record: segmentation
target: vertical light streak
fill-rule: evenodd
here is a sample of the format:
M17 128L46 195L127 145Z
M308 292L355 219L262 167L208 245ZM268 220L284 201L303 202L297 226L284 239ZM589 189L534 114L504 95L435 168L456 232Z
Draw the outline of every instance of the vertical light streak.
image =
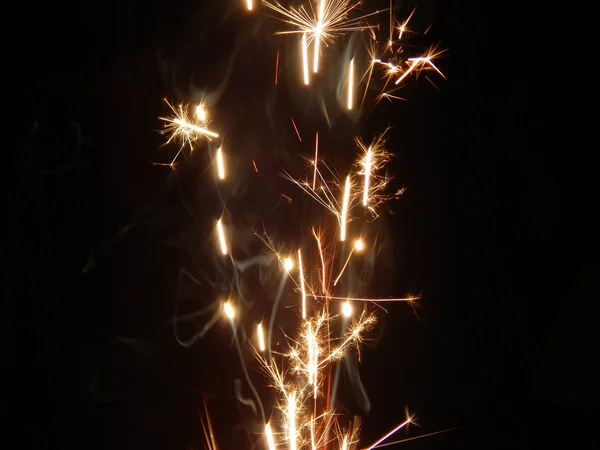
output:
M346 179L344 191L343 202L342 206L341 219L340 240L344 242L346 238L347 218L348 211L350 192L350 176L348 175Z
M318 156L318 142L319 144L318 136L318 132L316 132L315 137L315 150L314 167L313 178L312 189L314 192L316 185L317 172Z
M216 153L217 169L218 176L221 180L225 179L225 172L223 155L221 146L220 148L219 146Z
M287 397L287 406L286 410L288 434L289 446L289 450L297 450L297 440L296 417L296 411L297 407L296 392L290 392Z
M302 319L305 320L307 316L306 291L304 273L302 259L301 251L302 250L298 249L298 261L300 281L302 299Z
M321 279L322 289L322 295L326 296L327 294L326 283L326 265L324 257L322 248L321 241L313 227L313 235L315 238L317 242L318 250L321 261L322 269L322 275Z
M262 352L264 352L266 348L265 343L264 333L262 325L260 322L257 326L257 334L259 349Z
M347 106L348 110L352 110L353 108L353 103L354 81L354 58L352 58L349 65L348 82L347 102Z
M217 229L220 247L223 255L226 255L228 251L225 238L224 230L222 224L221 220L220 218L217 222Z
M311 450L317 450L317 447L315 437L315 420L313 415L311 415L310 424L311 445Z
M363 206L367 207L369 199L369 190L370 178L372 167L372 148L370 145L364 158L364 181L363 202Z
M348 436L346 435L345 434L341 448L341 450L348 450Z
M279 60L279 51L278 49L276 56L275 73L275 77L274 84L277 85L278 85L278 78Z
M308 53L307 34L303 32L302 39L302 56L303 70L303 74L304 84L307 85L309 84L309 80L308 57Z
M313 36L314 42L313 69L313 73L317 73L319 69L320 49L320 44L323 26L323 20L325 5L325 0L319 0L319 6L317 19L317 23L314 29Z
M265 435L267 440L268 450L274 450L277 448L276 447L272 430L269 423L268 422L265 426Z
M246 6L248 11L252 11L253 9L253 0L246 0Z

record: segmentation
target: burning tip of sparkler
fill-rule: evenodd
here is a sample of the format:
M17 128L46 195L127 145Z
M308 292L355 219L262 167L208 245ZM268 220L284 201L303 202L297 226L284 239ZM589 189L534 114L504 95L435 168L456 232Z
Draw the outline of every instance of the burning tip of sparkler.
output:
M235 317L235 310L233 306L229 300L223 304L223 310L226 316L232 321Z
M364 242L361 240L363 239L357 239L355 242L354 249L357 251L362 251L364 248Z

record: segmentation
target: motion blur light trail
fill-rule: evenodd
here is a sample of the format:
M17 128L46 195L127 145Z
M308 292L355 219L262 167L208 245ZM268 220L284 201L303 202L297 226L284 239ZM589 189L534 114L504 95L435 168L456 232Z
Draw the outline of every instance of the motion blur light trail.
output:
M297 179L284 170L279 174L312 200L324 213L316 224L306 215L300 215L305 237L298 247L273 241L266 229L252 231L265 245L267 254L243 261L235 257L235 233L220 216L216 221L216 250L232 268L234 286L239 275L252 266L258 265L273 271L279 270L279 282L270 294L274 300L271 311L262 313L267 322L249 323L244 314L248 303L240 289L233 289L228 298L218 300L222 314L229 322L246 381L255 398L246 401L263 423L261 448L309 449L313 450L336 449L347 450L359 448L360 419L346 417L336 411L336 396L340 379L340 361L351 354L360 361L361 344L376 322L375 308L386 302L414 302L419 297L410 295L403 298L363 298L353 295L351 280L372 267L349 273L348 267L362 265L361 255L375 242L369 240L369 225L379 217L378 210L383 204L401 195L404 191L388 192L390 177L384 170L392 155L385 149L385 131L367 144L361 137L355 137L357 156L354 164L346 169L333 168L323 158L324 153L319 147L319 132L315 132L314 156L307 157L308 166L304 178ZM433 61L441 53L433 48L420 55L407 55L402 43L409 31L409 22L414 12L403 22L396 21L391 4L389 10L358 13L360 2L349 0L306 0L298 8L275 3L245 0L240 6L250 15L264 9L287 27L276 34L298 36L301 49L298 63L299 79L305 85L320 82L315 76L324 64L335 66L335 61L321 60L332 47L344 45L344 35L362 34L364 47L345 53L352 55L339 69L341 83L345 86L344 107L348 110L360 109L368 99L374 105L383 98L395 100L398 84L427 70L444 76ZM175 141L181 145L169 164L172 168L186 146L191 151L206 140L219 139L221 133L210 128L209 112L203 104L174 106L167 102L172 115L164 118L167 143ZM291 292L297 297L296 309L299 325L290 338L286 332L287 349L279 351L273 336L275 327L286 327L276 319L283 295ZM278 404L265 408L249 374L241 352L248 345L271 386L277 392ZM226 184L230 175L225 167L226 149L221 143L212 158L216 180ZM414 420L407 411L405 418L392 430L370 445L360 447L369 450L390 444L388 439ZM208 448L215 449L216 443L206 407L203 422ZM296 122L291 118L298 140L302 141ZM367 65L361 68L360 55L366 56ZM257 173L258 169L255 160L248 161ZM248 333L255 336L254 341L243 339ZM211 322L203 328L203 335L215 322ZM387 24L388 28L383 38L379 35ZM275 66L279 70L279 50ZM236 158L244 159L243 151Z

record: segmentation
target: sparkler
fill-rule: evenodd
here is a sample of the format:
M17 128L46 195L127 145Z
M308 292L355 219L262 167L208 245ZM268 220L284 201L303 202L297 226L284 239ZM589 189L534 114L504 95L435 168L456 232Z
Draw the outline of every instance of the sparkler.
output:
M280 174L310 198L327 213L319 228L310 223L311 237L293 251L278 248L266 232L257 235L266 246L269 253L279 264L281 275L266 333L264 323L255 323L255 345L249 344L270 385L276 392L279 403L267 415L246 368L236 327L244 323L244 313L233 296L222 304L222 314L229 320L246 379L260 408L263 424L262 447L271 450L283 448L291 450L358 449L359 419L348 421L335 411L335 398L339 376L338 362L353 351L360 360L361 344L377 321L372 307L391 301L413 302L419 297L393 298L356 298L345 290L343 280L353 260L371 244L361 233L369 222L361 217L379 218L378 206L401 195L404 189L388 193L390 177L384 170L392 155L385 149L385 132L368 143L355 137L357 157L341 181L335 170L319 156L319 133L315 132L314 154L306 178L296 179L286 172ZM433 49L420 56L404 57L400 42L408 31L408 24L413 12L404 23L396 22L390 5L388 37L383 42L377 38L376 25L368 23L379 11L361 15L356 13L359 3L352 0L311 0L297 9L266 1L262 3L291 29L276 34L300 34L302 78L305 85L310 85L310 73L318 74L323 46L328 46L346 34L367 31L369 65L362 78L354 75L357 67L354 54L347 65L346 110L356 108L355 92L362 83L364 90L361 107L367 97L374 74L383 68L383 87L376 100L398 98L387 87L392 80L396 86L410 75L431 69L443 76L432 60L440 53ZM179 141L180 147L171 165L187 145L191 151L199 140L218 138L218 134L209 128L210 122L204 105L175 107L166 102L174 115L160 119L166 123L163 132L170 135L166 142ZM298 332L287 338L287 350L278 351L273 347L272 336L279 300L290 286L297 293ZM233 256L232 229L226 237L221 217L216 222L217 244L226 261L239 271L249 263L237 261ZM371 450L383 445L392 435L412 422L414 418L408 414L404 421L364 450ZM216 177L223 182L227 182L222 145L214 155ZM253 11L255 6L251 0L244 0L247 11ZM292 117L293 126L300 143L302 139L296 123ZM279 50L276 61L275 85L279 68ZM356 219L359 225L349 226ZM312 48L312 68L309 54ZM256 161L251 161L257 173Z

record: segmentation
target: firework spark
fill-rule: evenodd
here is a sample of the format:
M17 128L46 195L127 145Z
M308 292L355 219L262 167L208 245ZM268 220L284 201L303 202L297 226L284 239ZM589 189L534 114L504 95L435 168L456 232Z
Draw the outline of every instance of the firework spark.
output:
M194 144L198 139L203 138L210 140L213 138L218 138L219 134L213 131L208 128L210 122L206 108L202 103L195 106L181 104L175 107L165 99L166 103L172 112L172 115L167 117L160 117L159 119L165 122L164 128L161 132L169 136L166 142L168 144L174 141L180 143L180 148L170 164L173 165L185 147L189 146L190 150L194 150Z
M279 285L273 294L274 300L270 316L248 326L254 343L250 347L279 401L267 415L249 374L242 353L242 341L238 336L238 328L247 325L242 301L234 296L217 304L220 308L216 314L225 316L229 321L244 374L255 398L244 402L262 415L264 446L269 449L356 450L358 445L359 420L345 424L343 415L335 410L340 360L354 353L359 361L362 344L377 321L373 306L386 302L414 302L419 297L391 298L361 298L353 295L345 282L354 266L363 260L357 253L374 248L365 227L379 217L378 208L404 191L388 192L390 178L385 169L392 156L385 148L385 132L368 142L355 138L357 156L354 163L342 174L325 161L319 147L319 133L315 132L314 156L308 159L310 171L303 179L296 179L286 172L280 174L315 201L327 215L319 221L319 227L304 221L298 223L311 238L293 247L274 243L267 233L257 234L268 250L264 265L279 270ZM389 26L384 40L378 36L379 24L368 23L379 11L361 15L358 11L359 2L354 0L316 0L296 9L269 2L262 3L290 28L276 34L300 34L301 77L305 85L310 85L312 75L319 72L323 49L345 34L365 31L368 36L367 51L370 63L361 79L360 58L353 54L344 70L347 110L358 109L365 103L371 82L378 74L384 86L376 98L399 98L387 86L393 82L396 87L410 75L416 75L425 70L432 70L444 77L433 61L441 53L434 48L420 55L407 57L401 42L410 31L408 25L414 11L402 24L394 18L390 3ZM167 143L178 141L180 146L171 166L187 145L192 151L197 140L219 138L218 134L210 129L208 113L204 105L175 107L167 102L173 114L160 119L166 123L163 133L168 135ZM284 334L284 350L273 345L273 328L282 326L276 319L280 298L293 290L297 297L298 328L296 333ZM221 217L216 221L217 243L226 264L231 264L236 272L251 264L234 260L235 242L231 228L226 236ZM408 414L405 420L364 450L371 450L383 446L390 437L414 421ZM215 177L221 181L226 177L225 157L222 144L214 155ZM208 446L217 448L207 412L206 426ZM252 0L244 0L245 7L249 12L257 8ZM278 50L275 65L275 85L278 84L279 56ZM299 142L302 138L295 121L290 118ZM362 102L357 101L357 92L365 84ZM203 328L203 334L214 324L213 320ZM252 160L254 170L258 172L256 162Z
M308 9L303 5L298 8L286 8L277 2L273 3L266 1L262 3L276 13L278 19L291 26L292 30L281 31L276 34L302 34L302 54L304 78L305 84L309 84L308 77L308 47L313 45L313 56L312 73L318 73L321 55L321 48L333 43L339 37L347 33L370 29L373 26L366 23L366 19L379 13L378 11L363 15L356 15L355 12L360 5L360 1L348 0L317 0L315 5L310 1Z

